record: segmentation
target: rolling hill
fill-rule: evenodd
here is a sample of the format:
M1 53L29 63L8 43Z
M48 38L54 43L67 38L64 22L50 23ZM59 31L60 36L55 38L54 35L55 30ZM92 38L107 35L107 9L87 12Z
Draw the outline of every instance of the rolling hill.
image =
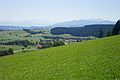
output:
M120 79L120 36L115 36L107 38L106 38L88 41L86 41L78 43L72 43L72 44L59 47L51 48L42 50L34 51L23 53L20 52L13 55L2 57L0 57L0 80L116 80Z

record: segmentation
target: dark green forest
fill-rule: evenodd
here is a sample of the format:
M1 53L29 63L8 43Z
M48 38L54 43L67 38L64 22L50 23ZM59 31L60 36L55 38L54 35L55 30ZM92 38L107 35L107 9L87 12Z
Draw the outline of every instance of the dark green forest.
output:
M83 27L69 27L71 28L67 27L59 27L53 28L51 29L51 33L54 35L67 34L71 34L73 36L83 37L92 36L99 37L99 33L101 29L103 32L103 36L106 36L109 31L113 31L112 30L114 26L114 24L98 24L100 25L97 24L95 25L87 25Z

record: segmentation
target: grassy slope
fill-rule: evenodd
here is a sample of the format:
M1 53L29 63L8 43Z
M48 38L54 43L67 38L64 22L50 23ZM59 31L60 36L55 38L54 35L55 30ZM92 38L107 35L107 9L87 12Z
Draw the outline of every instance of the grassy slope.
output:
M14 55L3 57L0 58L0 79L3 80L88 80L86 79L91 80L95 79L100 80L107 80L120 79L120 36L113 36L115 37L106 38L98 40L89 41L78 43L74 43L70 45L66 46L59 47L53 48L37 51L33 51L26 53L19 53Z

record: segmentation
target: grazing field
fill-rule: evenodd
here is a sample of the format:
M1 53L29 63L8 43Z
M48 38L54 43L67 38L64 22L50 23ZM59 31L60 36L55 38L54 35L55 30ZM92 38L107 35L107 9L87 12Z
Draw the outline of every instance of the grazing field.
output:
M0 50L7 50L5 49L9 50L7 49L11 48L15 51L20 50L22 50L23 46L11 45L0 45ZM28 46L32 49L36 49L36 46ZM28 49L27 47L26 49Z
M59 47L52 48L41 50L28 52L24 53L20 53L20 52L13 55L2 57L0 57L0 80L119 80L120 78L120 36L114 36L112 37L95 40L82 42L80 43L74 43L72 44Z
M14 50L21 50L22 48L22 46L12 45L0 45L0 50L5 50L11 48Z
M30 34L22 30L14 30L12 31L0 31L0 42L7 42L16 40L20 39L25 40L26 39L30 41L34 41L34 42L39 40L41 38L40 35L34 37L34 35L30 36L29 36L28 35ZM27 38L26 36L27 36L28 36Z
M11 41L19 39L21 39L26 35L27 35L29 34L22 30L14 30L12 31L0 31L0 41L4 42L4 41L8 42L6 41Z
M49 31L45 31L45 34L41 33L37 34L30 34L25 31L21 30L13 30L11 31L0 31L0 42L7 42L17 40L19 39L26 40L26 39L30 41L35 43L35 42L40 40L41 39L45 39L41 36L52 36L65 37L75 37L67 34L61 35L54 35L50 34L50 32ZM43 31L41 30L32 30L36 32L39 31Z

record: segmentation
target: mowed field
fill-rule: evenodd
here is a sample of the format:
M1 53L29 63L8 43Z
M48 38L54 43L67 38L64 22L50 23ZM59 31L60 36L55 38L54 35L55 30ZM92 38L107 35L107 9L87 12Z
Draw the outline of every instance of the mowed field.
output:
M120 80L120 36L115 36L107 38L106 38L88 41L86 41L78 43L72 43L72 44L59 47L52 48L35 51L32 51L24 53L20 53L20 52L13 55L2 57L0 57L0 80Z

